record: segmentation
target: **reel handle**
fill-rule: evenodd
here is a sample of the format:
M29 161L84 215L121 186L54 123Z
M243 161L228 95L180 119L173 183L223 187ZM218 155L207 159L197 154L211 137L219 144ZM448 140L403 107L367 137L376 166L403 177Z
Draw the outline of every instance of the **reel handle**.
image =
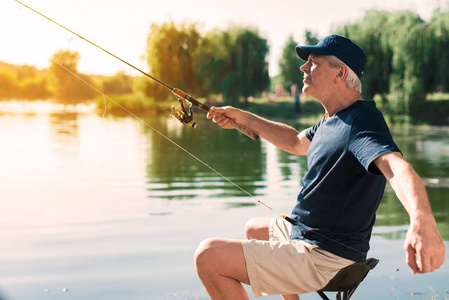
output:
M195 106L199 107L201 109L214 115L214 114L210 112L210 108L204 104L200 102L191 96L179 89L175 88L172 91L173 94L178 97L191 103ZM259 137L258 134L247 128L237 123L233 120L229 119L232 126L252 139L256 141ZM225 116L219 115L223 118Z

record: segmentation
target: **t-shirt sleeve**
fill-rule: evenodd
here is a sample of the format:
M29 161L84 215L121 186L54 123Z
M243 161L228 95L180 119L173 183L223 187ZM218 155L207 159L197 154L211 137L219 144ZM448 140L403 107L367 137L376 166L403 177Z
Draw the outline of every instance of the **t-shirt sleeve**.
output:
M370 173L378 175L382 174L373 161L383 154L391 152L401 152L399 148L394 141L392 137L389 129L383 117L380 113L373 111L360 115L354 122L349 143L349 149L364 168Z
M315 125L306 129L305 134L307 138L308 138L311 142L317 130L322 123L324 118L323 118Z

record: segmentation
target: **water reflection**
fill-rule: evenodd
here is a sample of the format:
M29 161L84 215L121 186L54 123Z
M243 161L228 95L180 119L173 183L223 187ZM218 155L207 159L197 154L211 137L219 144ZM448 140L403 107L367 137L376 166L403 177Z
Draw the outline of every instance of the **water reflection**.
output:
M404 156L413 166L421 177L434 178L449 178L449 128L445 127L392 127L392 133L398 145L403 152Z
M221 132L212 126L203 123L194 130L190 127L177 125L176 130L167 130L166 124L158 122L159 129L164 131L171 140L183 148L182 150L162 136L149 129L145 129L145 133L148 137L149 144L147 148L147 166L148 188L150 192L150 197L181 200L190 199L198 196L217 197L246 196L246 193L237 188L231 182L236 184L250 194L256 195L259 188L263 187L263 177L266 172L266 164L265 155L261 149L261 143L251 141L235 132Z
M235 183L247 192L254 195L276 198L288 198L291 207L300 188L300 180L307 170L306 157L298 157L279 150L263 141L254 142L238 132L221 130L213 124L204 123L195 130L190 128L177 126L172 128L163 121L156 125L164 129L172 140ZM150 130L144 129L149 141L147 149L147 171L149 198L176 200L192 200L198 197L241 197L247 195L218 174L159 135ZM423 180L427 187L432 206L435 213L439 228L444 238L449 240L449 188L449 155L448 128L406 127L392 127L392 134L407 160L411 163ZM375 233L397 239L403 238L409 222L408 215L391 189L388 187L378 213ZM252 205L253 198L246 201L233 203L230 207Z
M277 216L257 203L259 199L283 213L289 213L301 186L301 179L307 169L305 158L288 154L263 141L255 142L236 131L222 130L202 116L197 117L198 127L194 129L170 122L164 117L146 120L149 124L255 197L250 196L151 129L132 118L99 117L91 112L68 111L62 107L32 113L28 104L14 104L12 111L3 110L6 104L0 104L0 186L1 192L0 229L0 287L8 299L60 299L62 289L67 287L73 299L181 299L179 295L192 295L207 299L192 264L193 253L200 240L213 235L243 238L242 228L247 219L254 216ZM449 194L448 129L420 128L393 128L393 134L405 155L425 181L438 227L445 240L449 240ZM370 275L383 298L388 298L387 285L401 286L396 293L405 293L410 277L394 273L406 283L391 282L389 265L403 262L401 243L408 225L408 216L392 191L388 189L379 209L373 240L375 254L386 263L375 269L381 275ZM419 277L420 286L413 284L413 291L426 292L430 285L442 292L447 288L447 267L439 272ZM372 286L364 284L357 292L369 299L372 294Z

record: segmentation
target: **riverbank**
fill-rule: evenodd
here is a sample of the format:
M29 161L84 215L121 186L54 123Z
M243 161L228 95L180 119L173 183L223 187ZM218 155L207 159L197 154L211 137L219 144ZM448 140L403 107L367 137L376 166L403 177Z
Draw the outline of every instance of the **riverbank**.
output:
M301 96L299 110L297 111L293 97L282 97L278 98L272 97L251 98L248 102L248 106L242 108L259 115L275 120L281 119L290 124L298 123L308 125L314 124L322 117L324 110L321 104L317 101L309 97ZM425 102L417 109L418 113L413 116L394 113L385 106L380 99L375 99L377 106L383 113L388 123L393 124L433 125L440 126L449 125L449 94L434 94L429 96ZM109 98L97 97L94 102L99 112L104 113L106 105L106 112L115 115L124 115L129 111L141 116L148 116L156 114L170 114L170 109L172 105L178 106L176 99L172 101L156 101L143 95L122 95ZM198 100L210 106L219 106L224 104L221 100L213 99L199 98Z

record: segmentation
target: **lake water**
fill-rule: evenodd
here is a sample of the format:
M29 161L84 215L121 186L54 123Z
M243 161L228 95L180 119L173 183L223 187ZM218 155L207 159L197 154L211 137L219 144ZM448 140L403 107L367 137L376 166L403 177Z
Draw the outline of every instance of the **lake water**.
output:
M278 150L263 140L255 142L235 131L219 129L201 113L197 114L198 128L192 129L168 120L166 116L144 121L184 148L184 151L133 117L97 116L89 106L67 107L39 102L0 102L0 298L6 300L75 299L91 300L132 299L208 299L195 272L192 257L198 243L205 238L215 236L244 239L243 226L250 217L277 217L274 213L257 203L258 199L283 213L289 214L301 186L299 181L306 171L306 158L291 155ZM402 245L407 228L408 216L393 193L388 188L379 210L369 256L379 258L380 262L361 285L352 299L449 299L449 262L433 273L413 276L406 265ZM399 146L425 182L440 231L448 249L449 233L449 127L393 127L392 132ZM301 299L319 299L317 294L302 295ZM278 295L262 299L281 299ZM226 179L214 172L211 168L222 174Z

